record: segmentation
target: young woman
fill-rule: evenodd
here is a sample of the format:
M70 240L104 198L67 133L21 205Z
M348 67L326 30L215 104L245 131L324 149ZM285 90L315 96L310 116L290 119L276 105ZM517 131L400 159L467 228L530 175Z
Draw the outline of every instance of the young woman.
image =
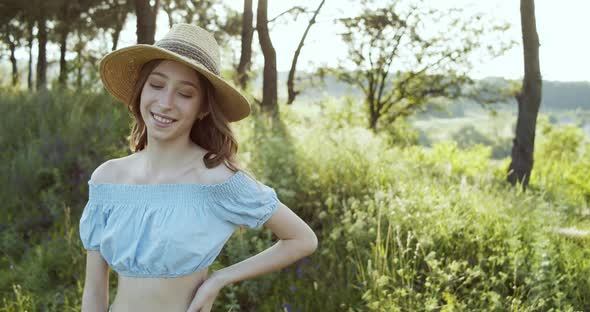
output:
M199 27L179 23L161 40L152 45L139 44L109 53L100 62L100 74L106 89L127 106L135 122L130 138L131 155L106 161L95 169L89 181L89 199L80 218L80 236L87 253L86 273L81 311L120 312L131 311L208 312L220 290L226 285L278 270L314 252L317 247L317 239L311 228L278 199L274 189L259 182L238 165L235 158L237 144L228 123L246 118L250 111L249 103L243 96L220 77L218 45L212 35ZM240 262L208 274L208 268L236 228L240 226L257 229L264 225L280 239L276 244L264 251ZM118 272L118 289L113 303L109 308L108 287L109 267Z

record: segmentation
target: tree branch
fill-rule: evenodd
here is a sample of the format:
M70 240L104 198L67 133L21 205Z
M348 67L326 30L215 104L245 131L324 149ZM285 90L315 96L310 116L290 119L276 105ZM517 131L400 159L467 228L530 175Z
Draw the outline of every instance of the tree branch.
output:
M282 16L291 12L296 11L296 14L303 13L309 13L303 7L299 6L295 6L281 13L275 17L267 21L269 23L273 22Z

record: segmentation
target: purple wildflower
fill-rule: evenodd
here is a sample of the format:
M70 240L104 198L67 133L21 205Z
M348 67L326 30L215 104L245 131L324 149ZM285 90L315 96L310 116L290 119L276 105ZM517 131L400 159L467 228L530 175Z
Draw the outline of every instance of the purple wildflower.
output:
M296 274L297 278L299 278L303 277L303 270L304 272L303 268L299 267L296 270Z
M286 309L286 312L291 312L291 305L288 303L286 303L282 305L282 307L285 311Z

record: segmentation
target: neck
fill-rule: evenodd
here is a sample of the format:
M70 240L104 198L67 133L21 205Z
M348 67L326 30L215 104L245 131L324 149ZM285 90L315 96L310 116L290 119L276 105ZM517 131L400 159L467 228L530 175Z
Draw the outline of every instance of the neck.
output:
M199 151L204 152L204 149L190 140L180 140L165 142L153 139L151 140L148 139L149 144L146 145L143 151L144 155L144 169L146 173L151 173L152 176L157 176L166 175L167 173L178 172L179 168L186 165L190 162L195 160L195 153Z

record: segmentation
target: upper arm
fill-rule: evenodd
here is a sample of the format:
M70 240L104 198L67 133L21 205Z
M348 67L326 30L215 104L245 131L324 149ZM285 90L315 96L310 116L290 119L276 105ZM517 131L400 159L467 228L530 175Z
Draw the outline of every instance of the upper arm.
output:
M88 250L86 257L86 271L84 288L86 293L101 296L106 296L108 292L109 272L109 268L107 263L99 251L92 250Z
M86 271L84 289L85 294L91 294L92 297L97 296L106 296L108 292L109 269L108 264L101 254L99 250L87 250L86 257ZM93 172L90 179L94 183L111 182L115 171L113 160L107 160L107 161L98 166Z
M278 203L279 206L272 216L264 223L264 227L269 229L280 239L299 239L308 242L310 245L313 252L317 249L318 241L317 237L311 228L296 214L289 208L280 201Z

